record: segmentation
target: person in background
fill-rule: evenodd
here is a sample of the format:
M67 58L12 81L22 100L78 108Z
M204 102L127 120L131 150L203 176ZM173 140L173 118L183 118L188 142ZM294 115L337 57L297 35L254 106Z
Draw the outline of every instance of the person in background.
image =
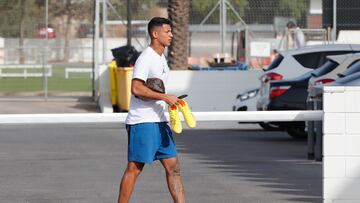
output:
M305 46L305 37L303 31L292 21L290 21L287 23L287 27L289 32L292 39L292 46L288 46L291 47L295 48L293 49L298 49L304 46Z

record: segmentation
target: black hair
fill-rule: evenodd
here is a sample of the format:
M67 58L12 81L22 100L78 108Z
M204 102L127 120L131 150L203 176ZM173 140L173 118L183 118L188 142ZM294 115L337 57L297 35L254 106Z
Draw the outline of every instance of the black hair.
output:
M296 27L296 25L293 21L289 21L287 24L287 27L290 28Z
M151 37L151 33L154 28L157 27L161 26L165 24L172 26L172 24L170 20L165 18L159 17L156 17L152 18L148 24L148 32Z

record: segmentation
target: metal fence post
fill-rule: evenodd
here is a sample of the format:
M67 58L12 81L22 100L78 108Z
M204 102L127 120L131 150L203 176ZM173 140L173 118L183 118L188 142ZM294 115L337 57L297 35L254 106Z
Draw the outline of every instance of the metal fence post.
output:
M248 64L250 63L250 40L249 29L247 25L245 27L245 63Z
M332 34L333 42L337 41L336 40L336 36L337 28L336 30L337 24L337 0L333 0L333 30Z
M307 147L308 149L307 156L309 160L314 159L314 148L315 138L314 134L315 134L314 126L315 128L314 121L308 121L306 122L307 126L308 135L307 140ZM316 102L312 99L311 99L307 101L307 110L315 110L314 107L314 102Z
M94 97L95 101L97 101L99 96L99 86L98 82L99 70L99 51L98 53L99 47L99 32L100 14L100 0L96 0L95 11L95 25L94 44L93 49L94 67L94 78L93 76L95 93Z
M316 136L315 141L315 160L318 161L322 161L322 154L323 136L323 132L322 125L323 121L314 121L315 123ZM316 101L314 102L315 108L315 110L319 110L322 109L322 102L320 101Z

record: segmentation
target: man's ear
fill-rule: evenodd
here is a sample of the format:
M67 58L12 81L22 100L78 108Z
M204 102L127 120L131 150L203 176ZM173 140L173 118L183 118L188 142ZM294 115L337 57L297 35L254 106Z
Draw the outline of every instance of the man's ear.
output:
M155 28L152 32L152 35L154 39L157 39L158 37L158 33Z

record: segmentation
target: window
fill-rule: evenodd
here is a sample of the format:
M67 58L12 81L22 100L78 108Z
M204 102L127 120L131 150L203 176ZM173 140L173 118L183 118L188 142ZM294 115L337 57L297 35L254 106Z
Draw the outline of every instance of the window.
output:
M312 73L313 76L318 77L327 73L330 72L336 68L339 64L331 60L326 61L321 67L320 67L314 71Z
M319 52L302 54L294 55L294 58L303 66L307 68L315 69L319 67L325 63L327 59L326 58L327 56L332 55L338 55L352 53L352 51L348 50L350 51L335 51Z
M318 67L318 63L319 63L321 57L321 53L308 53L304 54L294 55L294 58L303 66L307 68L309 68L314 69Z
M284 57L280 54L278 54L278 55L268 67L266 70L266 71L271 70L279 66L279 65L282 61Z

